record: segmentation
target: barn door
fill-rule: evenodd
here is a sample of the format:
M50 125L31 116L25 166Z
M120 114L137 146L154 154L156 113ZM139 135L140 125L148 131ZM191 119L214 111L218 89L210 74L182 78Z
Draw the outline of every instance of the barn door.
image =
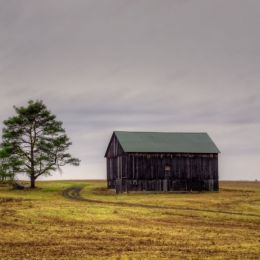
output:
M169 180L165 179L163 181L163 191L166 192L168 191L168 181Z
M171 166L169 165L165 165L164 168L164 175L163 186L163 190L164 192L168 192L169 190L169 181L171 174Z

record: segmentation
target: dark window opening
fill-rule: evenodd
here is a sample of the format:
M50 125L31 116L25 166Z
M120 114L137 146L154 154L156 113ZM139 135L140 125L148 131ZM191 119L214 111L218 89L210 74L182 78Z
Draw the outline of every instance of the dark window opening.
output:
M171 167L168 165L165 166L165 171L171 171Z

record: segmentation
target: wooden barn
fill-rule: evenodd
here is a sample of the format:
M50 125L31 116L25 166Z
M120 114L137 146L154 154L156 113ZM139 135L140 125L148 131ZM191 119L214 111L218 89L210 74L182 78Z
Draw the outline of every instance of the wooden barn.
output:
M153 132L137 132L115 131L113 133L105 154L107 162L107 184L109 189L115 189L118 193L130 191L158 191L162 192L175 191L218 191L219 187L218 180L218 154L220 152L207 133L175 133Z

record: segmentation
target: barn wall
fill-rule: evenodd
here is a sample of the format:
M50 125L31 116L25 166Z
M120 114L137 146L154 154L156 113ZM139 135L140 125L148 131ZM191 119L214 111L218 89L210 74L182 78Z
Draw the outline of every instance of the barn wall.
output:
M108 148L106 152L107 170L107 184L108 188L115 188L115 184L117 179L121 179L125 174L125 167L127 166L126 161L126 157L124 152L122 148L115 135L113 135L110 141Z
M105 157L110 158L112 158L120 155L124 155L124 152L122 148L115 135L113 134L109 144L106 152Z
M134 190L138 191L145 190L168 191L175 191L179 190L190 191L200 191L205 190L214 191L218 190L218 154L143 154L137 153L139 154L127 154L116 159L115 159L113 171L114 171L113 180L110 186L116 187L120 192ZM168 171L164 170L167 165Z

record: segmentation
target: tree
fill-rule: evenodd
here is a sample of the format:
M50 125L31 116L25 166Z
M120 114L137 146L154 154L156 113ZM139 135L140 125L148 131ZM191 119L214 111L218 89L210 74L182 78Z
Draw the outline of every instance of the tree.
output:
M19 172L27 174L30 179L31 184L31 188L35 188L35 182L38 177L42 175L51 175L51 172L67 164L78 166L80 162L79 159L73 158L68 152L68 147L72 144L66 134L61 122L56 120L56 116L51 113L43 103L42 101L32 101L31 99L25 107L14 107L16 115L4 121L4 126L2 133L2 147L0 155L0 159L5 162L2 165L3 171L15 174Z
M15 178L15 174L19 171L19 168L22 164L22 160L20 160L18 156L12 153L12 148L10 147L5 146L4 148L2 147L0 147L0 182L13 182Z

